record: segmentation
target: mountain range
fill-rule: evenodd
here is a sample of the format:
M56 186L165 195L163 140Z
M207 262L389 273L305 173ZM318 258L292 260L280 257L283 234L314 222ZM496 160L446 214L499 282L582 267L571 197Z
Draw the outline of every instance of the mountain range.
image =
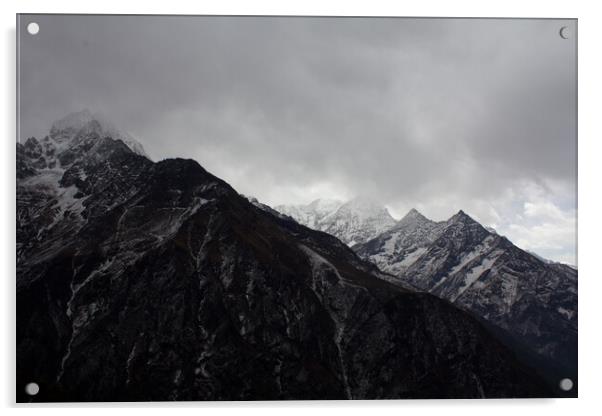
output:
M361 197L356 197L344 203L337 200L317 199L307 205L279 205L274 208L279 212L289 216L305 226L334 235L350 247L370 240L394 225L395 221L387 209L369 198Z
M140 148L114 132L112 138L101 121L79 115L55 123L48 136L17 145L17 386L34 381L41 387L38 396L28 396L18 387L17 401L108 401L321 399L544 397L557 395L531 367L520 359L514 349L475 315L443 299L412 287L432 280L424 274L407 284L401 276L386 274L371 262L361 258L337 237L320 230L314 230L258 202L247 199L192 160L168 159L153 163ZM347 232L348 244L366 241L384 221L396 226L382 211L377 226L364 215L356 223L336 216L332 230ZM442 253L432 252L434 259L441 259ZM334 213L344 214L343 203ZM369 230L361 230L360 224L369 224Z
M446 221L435 222L427 218L415 209L410 210L400 221L390 220L381 222L380 233L369 225L362 231L362 225L370 222L354 222L353 218L380 218L379 214L386 211L385 207L371 200L369 210L356 208L355 200L333 207L330 212L323 213L318 221L313 221L318 200L306 206L277 206L276 209L315 229L327 231L349 245L362 258L373 263L391 277L389 281L407 286L436 295L469 312L486 325L518 353L521 359L537 367L537 371L556 389L558 380L565 377L577 380L577 269L551 261L517 247L510 241L493 230L480 224L461 210ZM337 217L338 224L357 224L354 234L368 237L351 243L345 227L335 228L328 219Z

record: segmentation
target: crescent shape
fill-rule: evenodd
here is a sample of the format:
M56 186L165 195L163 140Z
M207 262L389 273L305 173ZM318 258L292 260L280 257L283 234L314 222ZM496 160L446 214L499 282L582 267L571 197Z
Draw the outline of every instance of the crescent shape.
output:
M564 39L568 39L569 37L569 31L567 26L563 26L562 28L561 26L559 33L560 37Z

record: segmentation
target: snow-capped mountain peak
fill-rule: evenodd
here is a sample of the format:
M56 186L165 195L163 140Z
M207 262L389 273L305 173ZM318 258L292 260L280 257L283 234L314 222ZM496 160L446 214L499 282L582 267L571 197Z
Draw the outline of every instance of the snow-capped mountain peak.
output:
M457 223L461 223L468 224L477 223L476 221L462 210L459 210L456 214L449 218L447 222L448 224Z
M337 200L329 199L317 199L306 205L279 205L274 208L279 212L292 218L299 223L313 229L320 229L320 221L329 214L335 211L341 206L342 202Z
M396 225L396 227L400 226L404 226L409 224L429 222L433 222L427 218L417 210L413 207Z
M413 208L406 214L405 218L406 217L411 217L409 218L415 217L424 218L424 217L417 209Z
M408 213L391 228L372 239L355 247L354 250L362 257L378 265L382 270L392 274L397 275L406 269L422 255L426 252L426 247L435 240L445 224L435 222L427 218L415 209L411 209Z
M85 135L96 134L101 138L109 137L115 140L121 140L135 153L145 157L149 158L141 144L132 136L128 133L119 129L110 121L100 114L93 114L87 109L71 113L59 120L53 123L49 133L49 137L56 147L60 149L70 145L77 138Z
M396 276L400 281L431 293L475 314L491 324L507 331L549 362L565 362L570 374L576 369L577 271L564 266L549 263L516 247L506 238L490 231L461 210L444 222L420 221L417 212L410 212L392 229L353 249L362 257L373 262L382 270Z
M390 216L389 212L384 206L369 198L360 196L354 198L342 205L337 211L340 212L348 212L363 218L367 218L375 216L384 214Z
M342 205L339 209L325 217L322 221L322 230L336 236L351 247L357 244L365 242L371 239L394 226L396 222L389 212L386 207L374 201L364 197L357 197Z
M343 203L337 200L319 199L314 201L307 205L285 205L275 206L276 210L291 217L301 224L317 230L324 231L335 236L350 246L366 241L394 226L396 222L385 206L371 199L360 196Z

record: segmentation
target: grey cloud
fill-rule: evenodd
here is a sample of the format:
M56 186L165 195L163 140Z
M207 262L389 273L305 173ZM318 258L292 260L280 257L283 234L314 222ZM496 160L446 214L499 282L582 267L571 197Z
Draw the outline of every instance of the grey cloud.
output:
M477 214L493 223L492 206L509 221L522 211L523 199L512 206L500 197L530 182L563 190L547 195L555 203L574 207L576 179L576 91L575 78L576 42L558 37L560 26L576 26L572 20L383 19L65 16L34 16L42 28L37 36L21 35L21 136L42 135L53 120L83 107L102 112L117 124L137 136L154 159L177 156L193 158L238 189L274 205L314 197L370 195L401 211L416 205L441 218L462 208L473 207Z

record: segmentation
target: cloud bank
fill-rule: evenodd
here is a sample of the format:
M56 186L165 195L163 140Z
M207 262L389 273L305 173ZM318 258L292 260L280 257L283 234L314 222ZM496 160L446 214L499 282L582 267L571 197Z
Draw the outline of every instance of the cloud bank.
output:
M62 16L34 16L41 28L37 36L21 35L20 99L22 137L44 135L52 121L81 108L99 111L137 137L155 160L175 156L193 158L243 193L253 195L268 204L305 203L317 198L347 198L361 194L384 202L398 218L413 206L435 220L443 219L462 209L524 247L551 258L575 264L576 184L576 39L564 40L557 34L561 26L575 27L574 20L295 18Z

